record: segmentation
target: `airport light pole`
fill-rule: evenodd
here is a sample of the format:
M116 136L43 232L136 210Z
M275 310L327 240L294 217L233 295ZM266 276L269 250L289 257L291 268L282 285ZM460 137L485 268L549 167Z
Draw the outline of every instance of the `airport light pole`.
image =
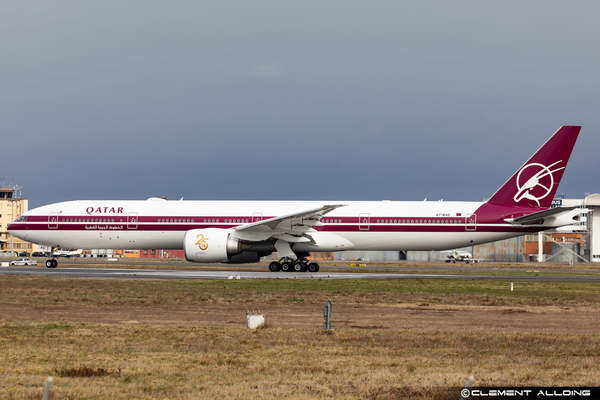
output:
M543 261L543 234L540 230L540 232L538 232L538 263L542 263Z
M21 191L22 187L20 186L15 185L11 187L15 190L13 191L13 195L10 199L11 203L11 219L10 223L14 221L14 205L17 200L14 196ZM11 256L14 251L13 237L14 236L10 235L10 248Z
M11 199L11 218L10 222L14 221L14 199ZM10 235L10 251L12 257L13 251L13 237L14 236ZM7 231L8 233L8 230Z

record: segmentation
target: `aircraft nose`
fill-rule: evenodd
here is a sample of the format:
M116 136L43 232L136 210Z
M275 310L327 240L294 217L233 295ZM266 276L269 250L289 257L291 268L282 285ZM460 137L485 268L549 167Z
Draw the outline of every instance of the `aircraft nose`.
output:
M9 223L7 227L7 232L11 235L16 236L21 232L26 229L22 224L16 221L12 221L14 222Z

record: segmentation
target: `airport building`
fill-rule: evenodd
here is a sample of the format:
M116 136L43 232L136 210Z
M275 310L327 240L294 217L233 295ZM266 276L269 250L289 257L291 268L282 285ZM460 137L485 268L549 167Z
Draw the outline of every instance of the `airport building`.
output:
M17 253L22 252L30 253L37 250L37 246L31 243L12 236L8 234L8 224L20 216L28 210L28 200L22 197L21 192L19 187L9 186L0 187L0 252L4 253L13 251Z
M160 250L154 249L144 249L139 251L139 258L158 258L162 259L181 258L185 258L184 250L176 249L164 249Z

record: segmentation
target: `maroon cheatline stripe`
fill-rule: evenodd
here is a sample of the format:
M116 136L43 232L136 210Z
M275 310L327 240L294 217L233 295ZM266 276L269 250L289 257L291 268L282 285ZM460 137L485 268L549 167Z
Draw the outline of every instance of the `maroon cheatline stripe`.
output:
M89 216L27 216L26 222L42 222L55 221L59 223L82 222L97 223L101 222L110 223L126 223L127 221L136 220L140 223L153 223L175 222L179 221L183 222L192 221L196 223L210 222L205 220L209 219L218 222L225 222L232 219L245 223L256 222L268 219L273 217L263 217L231 216L155 216L144 216L130 215L128 216L104 216L100 217L96 216L93 217Z
M139 223L163 223L170 222L217 223L226 223L230 222L239 223L251 223L266 220L275 216L265 216L261 217L251 216L148 216L127 215L111 216L97 216L77 215L67 216L44 215L42 216L27 216L26 222L47 222L52 218L56 218L55 222L62 223L86 222L89 223L127 223L127 221L135 220ZM435 223L452 223L459 224L465 222L465 217L417 217L387 216L368 216L368 223L386 223L383 221L397 221L387 223L402 223L398 221L404 221L404 223L420 223L417 221L423 221L423 223L431 223L431 221L438 221ZM324 216L319 221L330 223L359 223L359 217L332 217Z
M14 231L96 231L185 231L193 229L200 229L213 228L228 229L244 224L206 224L202 223L192 224L142 224L112 223L106 224L100 223L80 224L76 223L42 224L17 223L9 225L9 230ZM444 225L440 224L418 225L383 224L379 225L370 224L366 230L366 225L356 225L336 225L316 226L312 227L317 231L332 232L466 232L474 231L479 232L536 232L540 229L533 227L516 227L511 225L497 226L453 224ZM466 230L469 226L477 229Z
M424 232L509 232L537 232L540 230L535 227L518 227L510 225L500 226L470 225L440 225L370 225L368 229L362 226L326 226L314 227L316 231L339 232Z

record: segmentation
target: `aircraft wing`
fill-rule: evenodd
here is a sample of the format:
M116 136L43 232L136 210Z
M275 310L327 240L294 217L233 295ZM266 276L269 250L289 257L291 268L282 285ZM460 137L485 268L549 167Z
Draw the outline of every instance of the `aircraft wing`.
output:
M544 224L544 220L552 219L553 220L558 219L558 217L574 217L589 212L589 210L578 207L555 207L542 211L529 214L516 218L508 218L504 221L514 224L523 225ZM570 225L578 220L570 220Z
M267 239L273 237L291 242L311 241L310 237L303 236L305 233L312 229L312 226L319 225L320 218L330 212L345 205L337 205L325 205L321 207L307 210L271 218L261 221L245 224L234 228L234 236L245 240L258 241Z

